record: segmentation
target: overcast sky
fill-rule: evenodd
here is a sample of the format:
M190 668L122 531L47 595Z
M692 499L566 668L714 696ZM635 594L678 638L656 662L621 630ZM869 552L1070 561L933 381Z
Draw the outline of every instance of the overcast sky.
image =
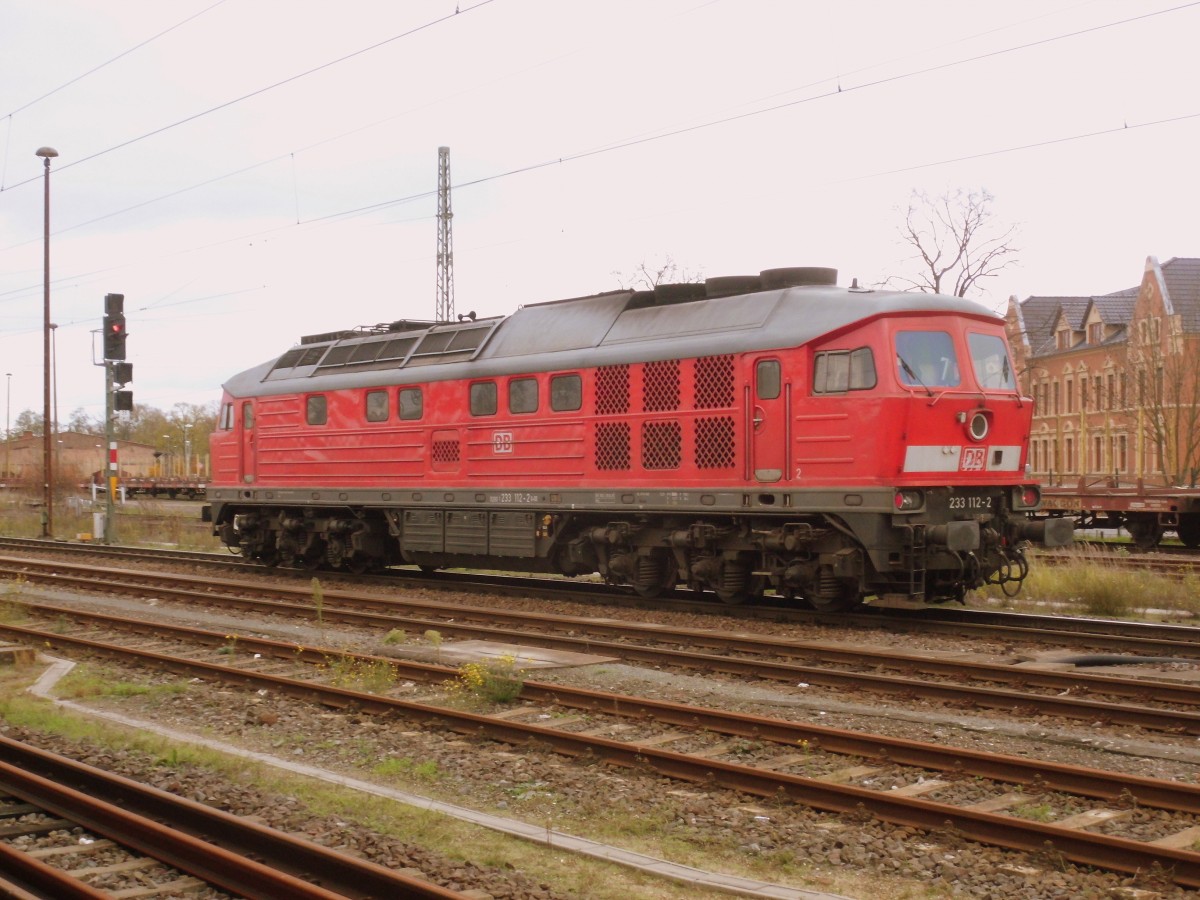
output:
M842 284L878 282L904 269L907 253L896 233L912 191L988 190L998 221L1019 227L1019 265L990 282L978 299L1000 309L1009 295L1106 293L1138 284L1146 257L1200 256L1196 217L1200 108L1195 65L1200 3L1100 0L768 2L764 0L460 0L361 0L108 0L3 0L0 20L0 374L12 373L8 415L42 407L42 145L58 149L51 171L52 320L56 322L58 418L79 407L101 417L104 384L91 352L107 292L125 293L135 401L160 407L216 400L227 376L279 354L305 334L435 314L437 147L451 147L456 311L506 315L521 305L615 288L614 272L672 259L685 271L716 277L792 265L836 266Z

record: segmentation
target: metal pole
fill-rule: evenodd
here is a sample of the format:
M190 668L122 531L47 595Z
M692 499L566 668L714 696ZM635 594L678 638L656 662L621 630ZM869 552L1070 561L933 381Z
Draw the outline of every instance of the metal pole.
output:
M55 149L43 146L35 153L44 160L44 352L43 452L44 482L43 537L51 537L53 533L53 489L51 397L50 256L50 160L58 155Z
M7 488L10 477L10 442L11 438L10 425L11 391L11 383L12 373L6 373L6 416L5 439L5 457L4 472L5 486Z
M105 399L106 449L104 470L106 490L106 509L103 542L110 545L116 542L115 513L115 496L118 478L116 448L114 430L113 363L106 360L104 364L105 384Z

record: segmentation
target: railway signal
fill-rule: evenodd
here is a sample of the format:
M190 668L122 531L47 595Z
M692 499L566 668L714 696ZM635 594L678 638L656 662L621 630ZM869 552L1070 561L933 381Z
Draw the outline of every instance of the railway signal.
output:
M103 336L104 360L124 360L126 356L126 322L123 310L124 294L109 293L105 297L105 314L103 322Z

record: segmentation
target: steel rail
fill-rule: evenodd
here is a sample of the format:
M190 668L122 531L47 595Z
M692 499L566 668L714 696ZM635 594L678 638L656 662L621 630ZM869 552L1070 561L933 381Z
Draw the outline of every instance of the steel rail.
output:
M72 646L119 657L132 657L169 670L302 697L334 708L350 708L375 715L397 714L464 734L476 735L516 745L539 744L569 756L589 758L627 767L649 768L659 774L689 782L709 783L763 797L785 797L807 806L843 815L864 808L881 820L934 832L950 830L966 838L1030 853L1049 847L1073 862L1131 874L1155 866L1165 869L1176 883L1200 888L1200 854L975 810L784 773L664 750L650 743L628 742L555 730L551 728L354 691L129 648L120 648L81 638L38 632L46 644ZM0 629L14 634L29 630L4 624ZM636 703L637 698L612 698L617 702Z
M701 609L726 618L783 620L845 626L964 635L1088 646L1093 650L1130 651L1145 655L1173 654L1200 659L1200 628L1183 625L1030 614L943 606L915 609L866 608L858 612L823 613L808 609L770 604L733 606L683 599L694 596L694 592L679 590L654 601L665 608ZM393 568L388 575L355 576L341 572L325 572L325 576L356 580L365 585L411 586L458 591L484 591L495 594L562 599L566 594L576 601L641 606L646 602L614 586L514 575L498 576L475 573L425 573ZM259 564L228 555L75 544L39 539L0 538L0 545L77 554L88 553L149 559L177 559L307 580L313 573L302 569L265 569Z
M243 818L31 746L0 735L0 784L10 793L122 845L240 896L265 900L338 900L342 898L388 898L401 896L460 899L462 894L257 824Z
M952 748L936 744L711 709L556 684L525 681L521 699L703 730L719 734L763 740L793 748L807 744L825 751L929 769L959 773L1115 801L1131 797L1142 805L1200 815L1200 785L1170 782L1102 770ZM456 676L455 668L382 656L303 646L265 638L239 635L236 642L244 652L315 665L327 664L331 655L367 663L388 663L403 677L426 682L441 682ZM29 606L43 615L68 616L105 627L217 646L228 645L229 635L194 627L163 624L44 605ZM38 642L62 640L64 636L25 627L0 624L0 630ZM76 646L94 650L92 641L71 637ZM147 651L121 651L141 655Z
M451 610L456 617L495 612L497 618L511 619L515 614L541 625L542 631L525 632L329 607L329 600L354 596L332 591L325 593L321 615L324 620L388 628L405 625L457 635L514 641L591 653L607 653L621 658L698 670L841 688L852 687L888 694L967 703L986 708L1044 713L1063 717L1200 735L1200 713L1122 705L1060 695L1029 694L1016 691L953 683L928 682L906 677L839 671L797 664L599 641L591 637L551 636L543 630L556 617L456 607ZM1057 673L970 662L936 662L905 654L899 661L893 655L889 664L953 677L969 674L995 681L1014 681L1067 692L1091 685L1102 691L1132 698L1196 705L1200 699L1200 686L1092 675ZM315 613L315 607L169 588L164 581L218 585L193 576L143 575L143 581L158 581L156 586L104 581L103 586L124 591L144 591L158 597L169 591L184 599L273 612L283 611L308 617ZM865 665L886 665L889 656L770 639L763 638L735 639L743 647L791 648L794 652ZM74 584L93 591L98 586L94 577L32 573L35 579L61 587ZM571 617L561 619L578 629L589 627L595 620ZM668 628L651 628L651 637L660 640L671 633ZM627 631L646 631L646 626L619 626ZM619 627L606 621L597 627ZM297 594L275 588L275 593Z

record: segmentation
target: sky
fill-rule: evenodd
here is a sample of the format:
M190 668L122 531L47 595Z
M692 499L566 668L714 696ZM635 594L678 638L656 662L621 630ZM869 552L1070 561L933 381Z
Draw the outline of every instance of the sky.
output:
M913 269L899 230L912 195L986 190L998 227L1017 227L1015 264L985 283L975 298L1000 310L1010 296L1103 294L1139 284L1147 257L1200 256L1196 213L1200 111L1194 62L1200 30L1200 2L1130 0L1009 0L1005 3L769 0L252 0L3 1L0 10L0 373L6 377L6 421L43 406L45 172L37 148L56 148L50 171L50 261L57 417L104 415L104 377L95 361L105 293L124 293L135 402L159 407L216 401L227 377L284 352L304 335L435 314L438 147L451 148L455 312L503 316L526 304L611 290L643 263L711 278L785 266L835 266L841 284L874 284Z

